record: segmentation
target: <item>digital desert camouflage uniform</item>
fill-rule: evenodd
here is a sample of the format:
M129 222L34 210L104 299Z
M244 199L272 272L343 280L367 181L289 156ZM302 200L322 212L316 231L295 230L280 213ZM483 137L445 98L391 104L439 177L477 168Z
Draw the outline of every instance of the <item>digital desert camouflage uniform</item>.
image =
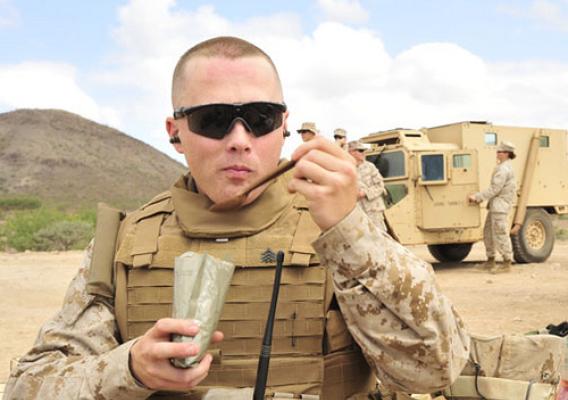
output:
M365 197L361 198L359 202L362 208L373 222L382 230L386 232L386 228L384 214L385 207L384 198L386 191L383 178L377 168L371 163L365 160L357 166L357 170L360 188L365 193Z
M283 282L304 270L318 272L324 266L323 272L332 278L330 284L350 334L355 341L372 371L381 381L397 390L426 393L445 387L459 375L469 354L469 337L460 318L449 301L439 290L432 267L376 228L363 211L357 206L340 223L320 235L311 243L320 261L305 267L284 267ZM4 399L83 399L113 400L154 398L154 391L138 385L129 370L129 350L136 338L121 340L121 323L117 318L119 305L111 299L88 294L87 287L93 251L91 245L87 250L81 268L69 286L60 312L43 325L32 349L22 357L12 371L6 387ZM177 209L175 196L185 198L200 196L185 188L191 185L180 180L169 194L159 196L157 201L127 216L126 220L133 221L142 214L147 216L161 207L170 210L163 222L162 231L179 232L181 223L195 217L194 211L202 206L194 204L192 212L184 216L187 209ZM297 226L282 225L280 221L298 220L298 212L309 218L309 212L288 206L279 220L259 232L284 227L293 231L307 221L300 216ZM292 204L291 197L281 176L256 202L286 198L287 204ZM139 266L132 274L160 274L159 267L148 269ZM192 399L219 398L214 396L215 389L206 394L186 397ZM279 364L273 349L271 368ZM237 398L223 389L220 397ZM212 244L221 248L231 245L231 239L228 243ZM227 331L223 343L234 340ZM200 247L206 244L205 239L195 239ZM350 396L335 395L320 398L346 398ZM275 336L283 334L276 326ZM344 377L348 370L334 375ZM295 243L296 248L305 249L302 244ZM252 243L256 235L245 239ZM165 251L165 257L172 257L171 252ZM313 354L305 357L327 357ZM251 204L254 213L257 202ZM280 182L280 190L273 189Z
M516 184L512 164L510 160L505 160L497 165L492 174L490 187L484 191L475 194L475 198L477 202L488 201L487 207L489 211L487 215L484 227L484 242L488 259L494 259L496 251L500 253L505 261L511 261L513 256L511 240L510 240L507 216L511 209L516 193Z

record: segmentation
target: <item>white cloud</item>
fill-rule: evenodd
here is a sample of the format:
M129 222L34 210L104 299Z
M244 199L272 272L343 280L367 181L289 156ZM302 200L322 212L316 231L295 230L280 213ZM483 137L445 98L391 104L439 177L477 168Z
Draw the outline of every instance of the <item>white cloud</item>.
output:
M390 84L392 90L402 90L409 93L415 99L423 102L441 106L457 102L463 102L481 95L482 86L486 86L487 73L486 67L482 59L454 44L448 43L428 43L415 46L403 52L396 57L390 72Z
M32 63L0 67L0 103L13 107L60 107L117 127L175 157L164 130L164 118L172 112L169 97L171 75L178 57L189 47L206 38L219 35L236 35L252 41L272 56L280 72L290 113L289 128L292 132L283 152L288 156L301 141L295 131L303 121L316 121L323 134L330 137L335 127L347 128L351 140L379 130L401 127L417 128L465 120L489 120L497 124L523 125L568 128L568 64L535 62L491 63L454 43L422 43L397 54L389 54L377 33L368 29L357 28L337 22L323 22L310 32L302 31L299 17L292 14L274 14L234 22L208 5L188 11L178 8L173 0L133 1L120 8L118 24L114 32L117 47L93 76L78 75L73 67L64 64ZM109 93L105 99L98 97L96 102L83 88L97 84L97 93Z
M513 5L513 4L504 6L504 5L498 7L500 11L513 16L527 19L535 22L544 28L564 32L568 32L568 0L534 0L527 6Z
M363 8L358 0L317 0L317 4L323 12L326 19L328 20L346 23L363 23L367 21L369 17L367 11Z
M10 0L0 0L0 29L5 28L12 28L19 25L21 19L20 14L17 8L12 4Z
M529 11L532 17L543 24L562 31L568 32L568 1L534 0Z
M496 123L524 125L567 127L568 121L566 93L568 89L567 65L534 64L524 63L494 65L453 43L423 43L395 55L388 54L381 38L371 30L351 27L339 22L322 22L311 32L302 32L298 17L290 14L259 16L234 23L212 7L204 6L189 12L177 9L173 0L146 2L134 0L120 10L120 24L114 33L121 50L114 60L116 68L105 73L106 82L114 84L128 83L130 95L118 96L113 107L122 115L131 115L139 124L138 136L172 155L163 132L163 118L172 111L169 102L170 77L177 58L190 46L206 38L219 35L236 35L252 41L273 57L283 80L286 101L291 111L289 128L294 133L287 141L284 152L288 156L301 141L295 131L302 121L316 121L323 134L330 137L333 129L340 126L346 128L353 139L375 131L401 126L415 128L466 120L491 120Z
M69 65L45 62L25 62L20 64L8 65L0 65L0 104L8 108L57 108L67 110L102 123L106 123L115 126L119 125L118 115L110 109L101 107L78 86L75 68Z

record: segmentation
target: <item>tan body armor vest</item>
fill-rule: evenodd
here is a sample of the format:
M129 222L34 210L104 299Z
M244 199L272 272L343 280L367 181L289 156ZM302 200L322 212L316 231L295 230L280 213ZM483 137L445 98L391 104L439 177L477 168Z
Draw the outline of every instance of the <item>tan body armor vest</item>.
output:
M255 385L258 359L268 311L274 277L275 253L280 250L285 252L284 266L274 329L267 393L284 392L296 395L305 394L320 395L321 399L343 400L356 393L366 392L374 386L375 379L360 351L354 343L333 297L331 278L325 267L321 266L310 243L318 236L320 231L301 202L299 196L289 197L275 221L251 235L243 236L231 231L224 237L219 233L206 237L188 237L177 213L175 189L157 197L141 209L129 215L121 224L115 260L115 310L118 326L124 342L144 334L158 319L171 316L173 295L173 269L175 257L187 251L206 253L233 263L236 267L218 327L225 335L223 342L210 347L221 349L221 362L213 364L207 377L193 393L185 394L183 398L199 399L209 387L251 387ZM157 394L151 398L165 398ZM195 236L207 236L201 232Z

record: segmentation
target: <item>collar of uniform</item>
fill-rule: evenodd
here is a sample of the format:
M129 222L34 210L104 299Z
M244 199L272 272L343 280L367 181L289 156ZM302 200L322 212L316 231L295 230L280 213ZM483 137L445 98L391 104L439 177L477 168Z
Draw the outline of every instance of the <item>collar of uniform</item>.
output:
M272 182L258 198L252 203L239 209L222 212L215 212L208 210L212 203L205 195L191 190L194 186L191 175L183 176L175 183L171 189L173 203L178 222L186 236L193 238L232 238L252 235L269 227L293 204L294 195L290 194L287 189L287 183L289 179L289 172Z

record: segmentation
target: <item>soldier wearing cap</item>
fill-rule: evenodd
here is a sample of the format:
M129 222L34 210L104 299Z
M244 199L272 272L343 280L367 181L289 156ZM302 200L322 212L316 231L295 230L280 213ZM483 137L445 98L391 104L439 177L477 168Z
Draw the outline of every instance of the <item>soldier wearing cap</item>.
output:
M334 133L333 137L335 141L336 144L343 149L343 150L348 151L347 138L347 134L345 129L341 128L334 129Z
M269 56L255 45L235 37L218 37L195 45L181 57L174 71L172 90L173 115L166 117L166 129L175 150L184 155L190 171L142 207L126 215L108 207L100 207L95 238L67 292L61 310L42 327L33 348L12 368L3 399L173 399L201 400L251 398L276 264L276 251L285 253L267 393L272 398L309 398L331 400L366 398L376 385L376 377L393 388L426 394L448 386L459 375L469 355L469 335L449 299L440 292L432 267L375 227L357 204L357 173L352 157L322 136L300 145L291 156L296 162L294 169L248 194L241 208L215 212L210 206L232 199L257 180L270 174L279 165L288 116L278 72ZM235 270L212 346L223 356L215 363L209 353L193 368L183 369L172 367L171 359L195 356L199 349L195 343L172 343L172 333L192 337L199 334L198 322L171 318L175 258L189 251L208 254L235 264ZM316 134L315 123L304 127Z
M365 160L364 154L366 147L360 140L348 142L348 152L356 159L358 177L359 191L358 197L360 206L379 229L386 232L386 228L384 216L385 205L383 197L386 193L383 177L375 166L371 163Z
M468 199L471 202L480 203L487 200L487 207L489 211L487 215L484 227L484 242L486 249L487 261L483 264L482 268L488 270L492 273L506 272L510 271L513 257L512 246L509 233L508 219L507 217L512 207L516 192L516 185L514 173L511 161L516 157L514 144L504 140L497 148L497 165L492 174L490 187L484 191L469 195ZM503 259L503 264L496 264L495 259L496 252L500 253Z
M302 123L301 128L296 131L301 135L303 142L307 142L314 139L319 133L319 131L316 127L316 126L315 122L306 122Z

